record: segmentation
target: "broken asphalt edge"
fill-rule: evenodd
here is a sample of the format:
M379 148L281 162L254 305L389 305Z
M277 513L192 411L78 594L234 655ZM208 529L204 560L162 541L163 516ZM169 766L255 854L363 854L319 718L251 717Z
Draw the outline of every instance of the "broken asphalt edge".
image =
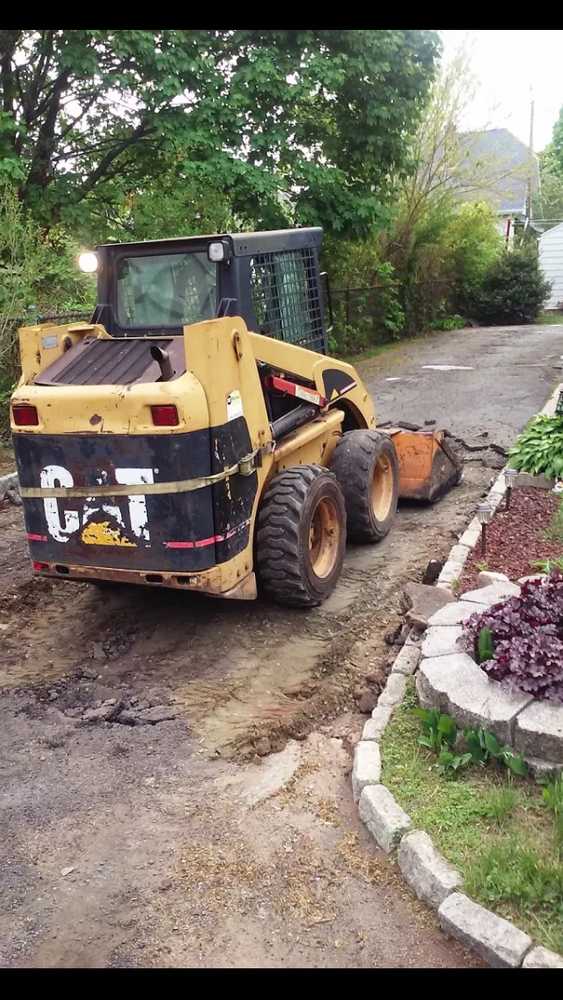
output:
M512 968L563 968L563 957L540 946L515 925L475 902L464 894L461 875L436 849L430 836L424 831L413 829L410 817L404 812L389 789L381 783L381 761L379 743L394 710L402 703L408 675L415 674L422 656L415 629L411 629L408 638L395 659L386 684L355 748L352 776L353 797L358 806L359 815L380 848L390 855L397 850L397 861L407 883L419 898L436 911L443 931L459 940L493 967ZM450 552L436 585L449 588L451 582L459 577L465 562L480 536L480 523L474 519ZM487 499L496 509L506 491L503 468L491 487ZM553 415L563 383L559 383L539 413Z

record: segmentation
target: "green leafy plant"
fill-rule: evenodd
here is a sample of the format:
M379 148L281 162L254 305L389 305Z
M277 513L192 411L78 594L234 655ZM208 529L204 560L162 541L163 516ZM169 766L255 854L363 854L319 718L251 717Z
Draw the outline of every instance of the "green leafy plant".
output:
M447 776L455 776L458 772L471 764L472 760L472 754L468 752L461 754L454 753L452 750L444 748L440 753L438 760L438 770L443 774Z
M463 740L474 763L485 766L492 758L507 767L509 771L520 776L526 776L529 771L522 755L514 752L510 746L501 744L493 733L481 727L477 729L465 729L463 733Z
M426 709L418 707L413 710L413 715L421 720L423 732L418 739L419 744L439 754L439 765L442 772L455 772L468 766L471 762L485 766L492 757L514 774L525 777L529 771L522 755L514 752L510 746L501 744L493 733L481 727L477 729L464 729L463 740L467 750L462 753L454 753L454 748L458 740L458 730L455 720L450 716L435 709Z
M494 658L493 636L490 628L484 626L480 631L475 644L475 655L477 663L480 664Z
M533 419L519 436L509 454L509 460L513 468L535 475L542 474L549 478L556 479L563 476L563 417L540 414Z
M526 776L528 772L528 768L521 753L515 753L511 747L507 745L501 745L494 734L484 729L483 734L485 746L490 756L506 766L511 772L520 776Z
M485 743L485 731L482 729L465 729L463 733L464 742L468 749L471 755L473 763L483 766L488 762L490 756Z
M437 752L441 751L444 746L453 747L457 733L456 721L449 716L440 712L436 709L415 708L413 713L421 720L423 732L418 741L421 745Z

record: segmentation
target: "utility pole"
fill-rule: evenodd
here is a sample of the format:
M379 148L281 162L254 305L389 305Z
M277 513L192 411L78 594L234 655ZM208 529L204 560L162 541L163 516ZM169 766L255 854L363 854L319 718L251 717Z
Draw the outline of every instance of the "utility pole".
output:
M533 158L533 137L534 115L534 102L532 88L530 86L530 94L531 98L530 105L530 121L529 144L529 159L528 178L527 189L526 212L526 221L528 225L532 216L532 183L534 163Z

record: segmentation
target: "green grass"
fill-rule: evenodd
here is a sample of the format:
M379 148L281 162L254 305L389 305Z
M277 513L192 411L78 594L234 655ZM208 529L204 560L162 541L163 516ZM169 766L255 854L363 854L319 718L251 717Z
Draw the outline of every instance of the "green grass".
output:
M394 340L380 344L377 344L366 348L360 352L348 355L342 355L342 360L354 365L363 361L368 360L381 354L397 348L416 338L409 338L409 341L405 340ZM338 357L338 353L334 351L333 356Z
M547 312L541 313L537 320L535 322L538 324L546 325L559 324L563 324L563 311L554 310Z
M548 539L563 544L563 500L561 500L559 506L552 519L550 524L545 533Z
M436 769L437 756L419 745L420 723L411 713L417 702L414 684L411 680L403 706L395 713L382 739L382 780L411 817L415 828L426 830L432 837L438 848L462 873L465 891L478 902L511 920L548 948L563 953L563 865L559 864L552 815L542 801L542 789L531 780L514 778L491 762L485 769L474 765L455 778L443 778Z

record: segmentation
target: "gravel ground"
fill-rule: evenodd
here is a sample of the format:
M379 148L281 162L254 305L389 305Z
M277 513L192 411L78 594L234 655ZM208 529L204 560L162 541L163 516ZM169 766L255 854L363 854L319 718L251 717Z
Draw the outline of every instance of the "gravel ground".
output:
M222 603L170 592L31 580L19 508L0 510L0 965L5 966L149 966L466 967L480 963L442 935L433 916L403 888L392 862L376 850L357 818L350 791L351 750L396 653L385 640L401 623L404 582L419 579L430 558L444 558L490 483L499 454L486 448L469 454L464 483L431 508L403 504L393 531L379 547L349 547L342 580L330 602L308 614L263 603ZM563 345L562 328L546 327L515 331L462 331L395 348L362 367L382 419L435 420L471 443L509 445L531 414L540 408L560 373L553 371ZM434 363L474 365L478 355L480 371L427 372L421 366ZM116 721L123 711L139 724Z

